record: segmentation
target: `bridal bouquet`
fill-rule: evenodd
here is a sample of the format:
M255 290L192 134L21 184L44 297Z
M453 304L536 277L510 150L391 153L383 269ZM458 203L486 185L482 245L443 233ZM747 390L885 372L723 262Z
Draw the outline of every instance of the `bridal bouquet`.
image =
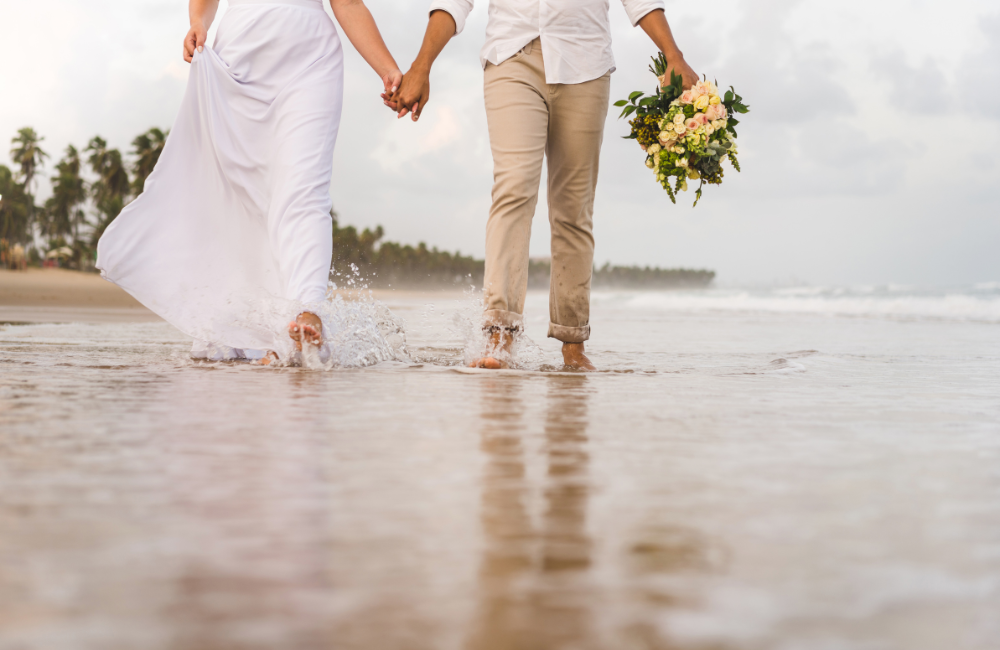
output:
M676 203L676 193L688 190L688 180L699 180L694 205L701 199L703 184L721 184L723 176L722 162L727 158L739 173L735 128L739 123L734 114L748 113L749 109L732 87L721 97L715 83L703 80L684 91L682 78L671 71L670 85L664 86L668 62L661 52L649 69L660 81L655 95L646 96L640 91L631 93L628 99L615 102L615 106L624 107L620 119L635 114L630 123L632 133L625 138L637 140L646 154L646 165L656 173L657 180L667 192L672 202Z

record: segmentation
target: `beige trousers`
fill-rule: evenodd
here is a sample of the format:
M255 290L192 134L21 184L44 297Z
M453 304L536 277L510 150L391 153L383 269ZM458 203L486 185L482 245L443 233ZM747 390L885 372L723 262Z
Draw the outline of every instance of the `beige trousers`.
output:
M485 325L522 329L524 301L527 288L530 231L538 196L543 158L548 158L548 200L551 235L550 325L547 336L569 343L581 343L589 338L590 289L594 255L593 210L603 132L609 102L610 74L582 84L546 84L540 38L535 40L513 57L496 66L488 63L485 73L485 101L494 166L493 202L487 225L485 279Z

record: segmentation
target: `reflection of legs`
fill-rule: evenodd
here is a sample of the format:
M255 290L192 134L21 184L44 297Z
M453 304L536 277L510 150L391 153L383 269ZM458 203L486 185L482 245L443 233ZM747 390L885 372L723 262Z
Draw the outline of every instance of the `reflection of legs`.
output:
M543 650L566 647L580 648L599 647L588 628L589 608L580 601L587 599L587 590L579 585L590 565L590 541L585 528L588 497L586 439L587 397L582 379L558 377L550 381L545 430L549 466L544 493L546 505L541 536L532 525L527 501L532 491L526 481L523 443L523 406L518 394L521 384L515 380L487 384L483 397L482 448L487 457L486 472L483 479L482 516L485 549L480 571L480 613L467 647L473 650Z
M544 571L585 570L590 565L590 540L586 531L586 513L589 494L587 467L589 457L585 449L587 442L587 396L584 382L572 378L554 377L549 380L549 405L547 410L545 430L547 444L548 466L546 496L548 507L545 517L544 550Z
M531 642L531 632L517 622L523 617L523 611L514 592L518 581L531 571L531 548L532 526L526 506L527 497L522 442L523 420L523 404L519 395L520 383L499 379L484 384L481 441L481 447L486 459L484 470L482 498L482 521L484 548L479 577L480 603L478 616L467 647L473 650L526 649L535 647Z

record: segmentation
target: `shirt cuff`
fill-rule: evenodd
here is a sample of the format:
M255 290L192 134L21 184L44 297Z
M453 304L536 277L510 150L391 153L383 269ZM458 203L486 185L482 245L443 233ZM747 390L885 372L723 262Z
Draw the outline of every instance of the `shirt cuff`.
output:
M654 10L665 10L665 5L663 0L623 0L624 7L633 27L637 26L641 19Z
M455 0L433 0L430 7L429 13L439 10L449 13L455 21L456 25L456 35L461 33L465 27L466 21L471 9L469 1Z

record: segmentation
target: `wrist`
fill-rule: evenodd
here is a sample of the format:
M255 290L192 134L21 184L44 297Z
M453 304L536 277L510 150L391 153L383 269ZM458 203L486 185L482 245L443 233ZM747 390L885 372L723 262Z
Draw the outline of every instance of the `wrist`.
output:
M410 74L417 74L425 76L429 76L432 64L432 62L420 57L418 57L411 66L410 70Z
M668 63L675 64L684 62L684 55L678 48L671 48L665 49L661 48L661 51L664 55Z

